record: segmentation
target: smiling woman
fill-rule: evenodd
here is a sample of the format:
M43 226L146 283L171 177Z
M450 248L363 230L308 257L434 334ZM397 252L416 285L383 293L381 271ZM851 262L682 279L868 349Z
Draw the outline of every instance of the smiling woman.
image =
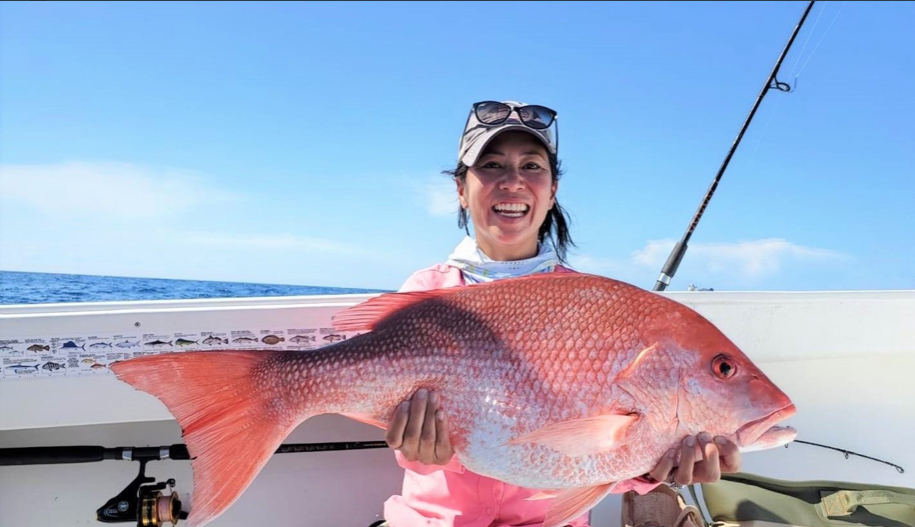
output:
M568 246L573 245L568 226L569 221L556 198L561 171L558 155L558 125L556 112L543 106L521 105L513 101L501 103L487 101L475 104L466 124L459 151L459 161L454 171L449 171L456 183L461 205L457 224L468 232L468 209L473 220L476 242L483 245L483 252L495 260L506 261L530 258L537 254L537 248L549 236L560 260L564 261ZM508 254L493 254L502 251L499 244L505 244ZM517 108L517 119L513 118L512 108Z

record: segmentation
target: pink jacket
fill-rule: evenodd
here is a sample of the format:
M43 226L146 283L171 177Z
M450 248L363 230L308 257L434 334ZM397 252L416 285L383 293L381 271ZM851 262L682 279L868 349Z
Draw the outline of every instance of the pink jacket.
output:
M552 499L525 501L529 497L540 491L511 485L471 472L461 465L455 456L446 466L430 465L407 461L399 451L394 451L397 462L405 471L402 494L393 496L384 503L384 518L391 527L541 527ZM459 269L443 264L438 264L414 273L401 288L400 292L428 290L466 285ZM622 493L629 490L644 494L661 484L637 478L622 483L614 489L614 493ZM571 527L590 527L588 514L584 514L570 523ZM576 272L559 265L555 272Z

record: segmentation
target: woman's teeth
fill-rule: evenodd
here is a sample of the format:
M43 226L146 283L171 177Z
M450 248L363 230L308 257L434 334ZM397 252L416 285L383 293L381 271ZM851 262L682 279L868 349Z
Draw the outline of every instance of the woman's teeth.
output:
M525 204L500 204L493 207L493 210L497 213L504 216L516 218L525 215L529 209L529 206Z

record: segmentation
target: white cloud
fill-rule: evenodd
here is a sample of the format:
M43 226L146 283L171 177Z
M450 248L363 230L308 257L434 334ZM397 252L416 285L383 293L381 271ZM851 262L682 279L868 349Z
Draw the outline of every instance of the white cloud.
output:
M201 175L191 171L167 168L156 169L118 162L66 162L46 165L0 165L0 194L6 200L17 201L35 208L46 215L115 217L120 220L161 218L183 212L202 204L241 202L242 196L208 184Z
M275 222L259 223L243 219L252 216L268 216L274 205L256 194L243 195L223 190L215 177L176 169L156 169L122 163L103 162L0 166L0 269L47 272L193 278L295 283L314 280L327 284L344 279L336 275L340 269L367 261L383 266L390 256L354 241L303 235Z
M419 183L413 182L407 183L412 187L418 202L431 217L447 217L455 215L459 207L459 202L455 185L452 179L439 174L422 179Z
M674 240L665 240L657 241L653 240L646 243L645 248L635 251L632 255L632 262L637 265L643 267L659 267L666 259L675 244Z
M801 246L779 238L772 238L732 243L705 243L689 244L686 257L692 260L691 264L714 273L735 273L745 278L757 278L774 275L789 262L799 262L803 263L846 260L849 256L835 251ZM660 269L668 257L676 242L672 240L653 240L646 243L645 247L632 253L632 264L645 268Z
M796 283L797 277L815 269L824 269L826 264L846 263L852 257L836 251L802 246L783 239L774 238L726 243L691 243L675 276L676 289L685 289L687 284L696 284L700 287L712 286L716 289L758 289L793 287L784 285ZM646 288L653 288L668 257L675 244L675 240L653 240L646 243L642 248L632 252L628 258L598 257L588 254L570 255L570 263L575 270L609 277Z

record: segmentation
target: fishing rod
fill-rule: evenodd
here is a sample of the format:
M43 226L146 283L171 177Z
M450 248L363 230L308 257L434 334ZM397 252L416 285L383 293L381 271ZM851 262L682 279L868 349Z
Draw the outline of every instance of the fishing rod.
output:
M851 451L826 445L806 441L796 440L796 439L791 442L810 445L842 452L847 460L849 455L853 455L891 466L897 470L901 474L905 472L904 468L896 464L869 456L861 454ZM790 443L784 445L786 449L789 447Z
M152 447L122 447L108 448L100 446L72 446L8 448L0 449L0 466L8 466L46 464L62 464L96 462L106 460L125 460L129 461L152 460L191 460L186 444L173 444L168 446ZM339 442L296 444L283 444L275 452L276 454L344 450L383 448L389 447L385 441L366 441L362 442Z
M176 525L179 520L187 518L188 513L181 509L182 505L174 488L176 480L172 478L160 483L145 474L146 464L151 461L162 460L192 460L185 444L173 444L168 446L148 447L122 447L108 448L100 446L70 446L10 448L0 449L0 466L19 466L26 465L84 463L111 460L138 461L140 465L138 476L119 493L96 510L96 520L103 523L117 523L134 522L139 527L159 526L165 523ZM361 442L340 442L297 444L283 444L276 450L276 454L382 448L388 448L386 441L365 441ZM162 494L166 487L170 490L168 495Z
M784 82L778 81L776 77L784 59L801 28L815 2L811 0L808 5L765 83L740 131L727 154L718 172L682 238L674 247L665 263L654 287L653 291L664 291L670 283L678 268L687 248L688 242L711 199L728 165L756 112L762 100L771 88L786 92L790 91L790 86Z

